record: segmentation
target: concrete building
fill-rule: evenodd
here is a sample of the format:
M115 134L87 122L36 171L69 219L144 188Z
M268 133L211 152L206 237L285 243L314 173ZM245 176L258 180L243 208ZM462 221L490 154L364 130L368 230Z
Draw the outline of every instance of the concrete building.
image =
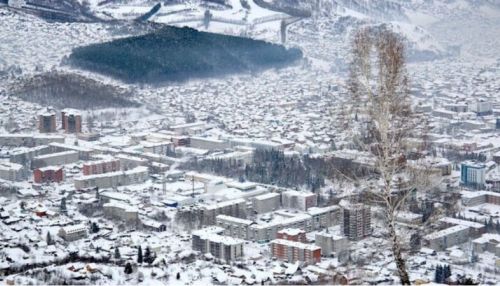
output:
M230 148L230 144L226 141L213 138L198 137L194 136L190 137L189 144L190 147L195 148L213 151L216 150L222 150Z
M449 217L444 217L440 219L439 220L440 225L444 228L446 228L457 225L463 225L469 227L469 236L473 238L478 237L485 233L486 231L486 227L484 224L455 218Z
M461 192L462 198L462 204L467 207L480 205L483 204L487 204L485 203L491 204L500 205L500 193L493 192L489 191L463 191Z
M135 168L141 166L147 166L148 164L148 160L140 157L132 156L125 154L120 154L115 157L120 161L120 165L123 170L127 170Z
M308 208L307 212L311 217L312 224L312 228L316 230L328 227L339 224L340 220L341 212L340 207L335 206L322 207L324 208L316 207Z
M468 104L468 109L470 112L474 112L478 115L481 116L488 115L492 114L492 103L488 101L484 101L482 100L480 101L472 102Z
M446 250L445 249L455 245L464 243L469 240L469 227L464 225L457 225L429 234L423 237L424 245L425 246L438 251Z
M349 242L347 238L348 237L333 234L325 231L315 234L315 244L321 248L321 252L323 256L330 256L333 254L340 254L340 253L348 250L349 246Z
M119 186L123 186L142 183L149 178L148 167L140 166L133 169L125 171L120 171L86 176L82 176L74 179L75 188L79 190L93 188L98 187L99 189L106 188L115 188Z
M64 165L73 163L78 162L79 159L78 152L74 151L62 151L64 152L51 153L37 156L33 158L32 165L33 168L37 168L44 167L52 165Z
M216 224L216 217L221 214L230 216L238 218L246 218L247 214L246 213L247 208L245 199L234 199L236 200L231 200L223 202L203 206L202 211L202 225L212 225Z
M343 227L344 235L348 237L351 240L358 240L363 238L371 234L371 211L369 206L363 204L357 203L359 204L349 204L344 206L343 215Z
M249 239L249 230L250 225L254 224L254 222L250 220L235 217L226 215L218 215L216 218L216 225L222 228L224 235L237 238L244 239Z
M38 115L38 128L40 133L51 133L56 132L56 117L55 113L51 112L43 112Z
M120 170L120 161L117 159L109 159L107 160L91 161L83 164L83 174L86 176L90 175L101 174L111 172L115 172L119 170Z
M54 182L58 183L64 180L64 173L62 167L56 166L46 166L48 167L44 167L36 169L35 169L33 174L34 176L34 182L39 184L44 183Z
M64 143L64 137L59 135L37 134L0 134L0 146L5 146L22 147L20 146L29 147L33 147L41 145L46 145L55 142L60 143Z
M294 263L298 261L307 264L313 264L321 262L321 248L318 246L304 243L281 239L276 239L272 241L271 240L270 244L272 256L278 259Z
M215 258L226 262L230 262L238 259L243 256L243 247L244 241L230 237L221 235L222 229L210 227L192 232L192 246L193 250L199 251L202 253L209 253Z
M277 232L276 238L304 243L308 242L307 241L306 237L306 233L304 230L292 228L286 228Z
M173 152L174 148L174 144L172 142L168 141L157 142L141 141L141 146L143 147L143 151L146 153L150 153L164 155L168 154L169 152Z
M104 215L107 217L124 221L128 224L135 225L139 222L138 213L138 209L127 204L122 202L112 201L104 204L103 209Z
M66 131L66 133L81 133L82 125L82 117L80 111L72 109L65 109L61 111L61 113L62 129Z
M470 161L461 163L461 183L466 186L469 186L477 188L483 188L485 183L485 178L486 166L483 164Z
M52 153L53 152L74 151L78 152L79 159L82 160L90 160L90 159L94 152L92 149L86 147L74 145L66 144L55 142L49 144Z
M280 194L278 193L268 193L266 194L257 196L252 198L253 211L258 214L270 212L277 210L280 208Z
M336 206L322 208L311 208L308 213L287 213L280 211L274 212L272 221L263 222L260 219L258 222L246 219L235 218L230 216L217 216L216 221L217 225L225 229L225 235L233 236L239 238L252 241L269 241L277 238L277 233L281 230L288 228L300 229L308 232L321 229L339 223L340 208Z
M282 192L282 204L284 208L292 209L307 210L308 208L317 206L317 198L316 194L309 192L290 191Z
M474 253L479 254L485 252L489 252L494 254L498 257L500 257L500 234L499 234L488 233L484 234L480 237L472 241Z
M7 162L0 162L0 179L6 180L9 181L20 181L24 180L28 176L28 172L26 168L23 167L23 165L15 163Z
M202 122L195 122L193 123L189 123L171 126L170 128L175 134L180 135L194 135L202 133L206 128L206 123Z
M78 224L80 225L75 225L63 227L59 229L58 235L62 238L67 241L73 241L78 240L87 236L87 226L86 226L82 224Z
M10 162L17 163L31 169L32 167L32 161L33 161L35 157L42 155L47 154L51 151L49 147L45 145L40 145L42 146L39 146L18 150L13 151L10 156Z

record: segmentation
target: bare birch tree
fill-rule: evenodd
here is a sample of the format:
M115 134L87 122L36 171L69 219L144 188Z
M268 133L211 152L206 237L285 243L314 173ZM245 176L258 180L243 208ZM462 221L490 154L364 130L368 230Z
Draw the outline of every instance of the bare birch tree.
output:
M399 211L404 207L408 197L412 194L418 184L427 185L427 178L423 168L410 168L407 159L407 142L409 138L417 137L421 130L419 115L412 112L409 91L408 75L405 66L404 43L399 36L387 30L366 28L359 31L353 39L353 54L348 83L348 88L351 99L351 115L352 119L349 127L353 135L352 139L360 151L369 152L373 158L374 169L377 174L378 182L367 186L366 196L382 207L389 241L401 284L408 285L410 280L402 249L402 239L396 228L396 218Z

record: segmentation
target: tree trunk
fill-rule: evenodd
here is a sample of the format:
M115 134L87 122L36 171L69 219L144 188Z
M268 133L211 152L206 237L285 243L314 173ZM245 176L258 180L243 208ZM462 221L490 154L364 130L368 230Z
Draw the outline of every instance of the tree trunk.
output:
M398 274L400 278L400 283L403 285L411 285L410 281L406 266L405 260L402 257L401 249L394 225L394 221L389 221L389 233L392 244L392 250L395 262L398 270Z

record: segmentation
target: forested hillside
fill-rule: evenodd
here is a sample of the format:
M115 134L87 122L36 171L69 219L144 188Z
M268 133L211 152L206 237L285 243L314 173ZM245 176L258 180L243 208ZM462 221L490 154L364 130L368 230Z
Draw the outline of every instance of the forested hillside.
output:
M180 28L167 26L153 33L140 36L120 39L105 43L91 45L74 49L70 57L71 62L78 66L118 78L126 82L152 82L185 80L191 78L202 77L239 72L251 71L288 64L302 57L302 52L297 49L287 49L282 46L252 39L197 31L190 28Z

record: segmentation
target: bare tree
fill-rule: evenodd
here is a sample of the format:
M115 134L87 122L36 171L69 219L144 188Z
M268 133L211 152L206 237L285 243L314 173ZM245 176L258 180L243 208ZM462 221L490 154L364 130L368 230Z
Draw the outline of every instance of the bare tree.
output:
M349 123L349 129L352 134L352 139L359 150L370 153L373 158L374 169L377 174L378 181L367 185L366 192L366 197L382 207L384 219L387 225L387 234L401 284L408 285L410 281L405 260L402 251L402 239L396 228L396 218L399 211L406 207L405 203L410 196L420 186L429 186L426 168L415 168L415 163L410 164L407 159L408 149L408 139L413 137L420 138L423 131L420 116L412 111L409 90L408 76L405 67L404 44L401 38L392 32L384 29L364 28L355 35L353 42L353 54L348 83L348 87L351 98L351 119Z

